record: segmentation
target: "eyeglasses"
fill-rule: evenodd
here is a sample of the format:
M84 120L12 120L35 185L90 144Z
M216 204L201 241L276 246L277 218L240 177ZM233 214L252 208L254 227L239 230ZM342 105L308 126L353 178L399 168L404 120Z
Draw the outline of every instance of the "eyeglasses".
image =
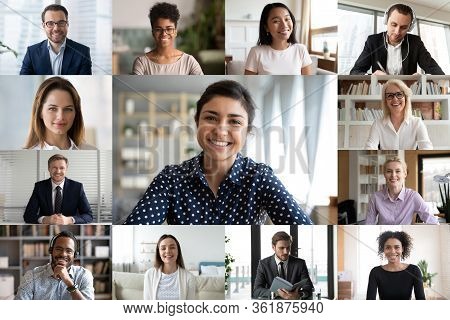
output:
M73 250L69 248L55 247L53 250L54 253L58 254L62 254L64 252L68 255L74 255L74 250Z
M49 21L45 22L45 26L49 28L53 28L56 24L59 27L65 27L68 23L68 21L62 20L60 21L55 22L53 21Z
M398 91L400 92L390 93L385 93L385 96L387 100L393 100L394 98L394 97L398 99L399 100L403 99L405 96L404 92Z
M152 29L152 32L156 34L160 34L164 32L169 35L175 34L174 33L176 29L177 28L172 27L162 28L157 27Z

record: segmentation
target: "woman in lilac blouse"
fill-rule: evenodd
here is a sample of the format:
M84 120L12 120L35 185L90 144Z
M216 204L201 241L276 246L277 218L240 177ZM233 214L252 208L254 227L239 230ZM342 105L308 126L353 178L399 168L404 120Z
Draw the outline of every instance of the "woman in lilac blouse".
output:
M383 166L384 176L386 180L386 184L383 190L375 192L371 197L369 201L368 210L366 220L366 224L396 225L412 223L414 213L417 213L420 218L424 223L431 224L438 224L437 220L430 211L428 206L419 193L404 186L404 182L407 175L407 165L403 160L397 157L387 159Z

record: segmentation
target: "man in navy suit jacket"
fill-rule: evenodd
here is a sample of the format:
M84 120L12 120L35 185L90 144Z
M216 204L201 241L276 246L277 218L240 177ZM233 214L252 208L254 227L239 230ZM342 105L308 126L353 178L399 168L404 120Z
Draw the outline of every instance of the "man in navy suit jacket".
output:
M92 65L89 47L83 45L67 38L68 24L68 12L65 7L58 5L48 5L41 14L42 24L48 39L27 48L27 50L20 72L21 75L92 75Z
M91 223L93 219L92 212L82 184L65 177L68 161L64 156L56 154L48 159L48 168L51 178L36 183L31 197L27 205L24 215L24 221L27 223L40 224L80 224Z
M290 255L292 240L291 236L285 232L280 231L274 234L272 238L272 248L275 254L260 261L257 270L256 278L254 283L253 298L258 299L268 299L272 298L291 299L304 299L311 298L314 288L308 272L306 264L304 260ZM279 276L293 284L307 278L306 284L296 290L288 291L284 289L280 289L271 296L270 287L275 277Z

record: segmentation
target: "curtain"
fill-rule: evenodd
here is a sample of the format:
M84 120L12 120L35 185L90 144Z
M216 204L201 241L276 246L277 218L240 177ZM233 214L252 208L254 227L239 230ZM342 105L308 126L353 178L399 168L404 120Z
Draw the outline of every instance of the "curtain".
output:
M329 196L337 195L337 168L336 113L334 109L336 98L336 76L303 77L299 76L273 76L267 77L261 76L247 79L247 86L252 94L258 109L254 123L257 128L254 135L249 135L246 147L243 153L256 161L268 164L293 196L301 203L308 206L329 205Z
M304 44L308 47L309 41L308 43L309 38L310 26L311 1L312 0L303 0L302 3L302 13L301 22L300 39L300 43Z

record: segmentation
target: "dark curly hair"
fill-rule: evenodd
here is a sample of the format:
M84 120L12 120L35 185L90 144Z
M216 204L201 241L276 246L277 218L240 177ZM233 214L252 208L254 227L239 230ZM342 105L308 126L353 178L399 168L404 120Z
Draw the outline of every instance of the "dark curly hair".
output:
M378 254L381 258L382 257L384 252L384 246L387 240L393 238L398 240L401 242L403 251L402 254L402 259L408 258L410 254L412 247L412 239L410 235L405 232L401 231L386 231L382 233L381 233L377 239L378 243Z
M152 28L157 19L168 19L175 24L175 27L177 27L177 23L180 17L180 14L178 9L176 5L164 2L160 2L158 3L157 3L150 9L148 17L149 17Z
M288 11L292 21L292 31L290 36L288 42L292 44L297 43L295 35L296 27L296 20L294 15L286 5L282 3L270 3L265 6L262 11L259 26L259 36L258 40L257 45L270 45L272 42L272 37L270 33L266 29L270 12L272 9L280 7L285 9Z

